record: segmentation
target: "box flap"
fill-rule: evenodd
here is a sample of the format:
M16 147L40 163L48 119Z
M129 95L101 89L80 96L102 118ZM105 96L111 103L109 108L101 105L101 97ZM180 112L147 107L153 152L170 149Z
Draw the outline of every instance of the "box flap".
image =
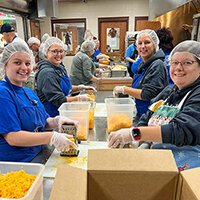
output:
M50 197L50 200L61 200L65 199L76 200L86 200L87 198L87 171L79 168L75 168L68 165L63 165L58 168L53 186Z
M131 149L92 149L94 150L89 150L88 155L88 170L107 170L105 171L113 170L120 171L118 170L129 171L165 171L176 172L177 174L178 170L172 153L170 150L151 150Z
M185 170L187 171L182 171L181 174L183 180L182 187L181 197L180 200L186 200L190 199L195 200L200 200L200 180L200 168L193 168L195 169Z

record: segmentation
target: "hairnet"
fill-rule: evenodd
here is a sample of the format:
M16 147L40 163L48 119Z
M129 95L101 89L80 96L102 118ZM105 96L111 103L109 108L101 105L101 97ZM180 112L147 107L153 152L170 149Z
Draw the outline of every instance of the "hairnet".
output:
M51 37L47 39L44 44L44 51L43 51L46 56L47 54L47 52L49 49L53 44L57 44L61 46L63 49L64 51L64 44L59 38L55 37Z
M11 56L18 52L23 52L27 54L31 59L31 64L34 65L34 57L32 52L28 47L28 46L23 43L19 42L13 42L9 44L4 48L4 49L2 53L1 61L1 65L2 64L5 66L9 60Z
M65 43L63 47L63 48L65 52L68 52L68 47Z
M187 52L193 54L200 62L200 42L195 41L191 40L187 40L185 41L184 41L180 43L176 46L174 48L171 53L169 57L170 60L172 56L177 52Z
M39 39L35 37L30 37L32 38L29 38L27 42L29 45L36 44L40 45L40 40Z
M46 33L42 36L41 41L43 43L49 38L50 38L49 34Z
M94 41L90 40L88 40L84 41L81 45L81 51L86 52L88 52L94 50L95 45Z
M153 43L156 51L156 53L159 49L159 39L155 31L154 30L146 29L147 30L143 30L138 33L136 41L136 43L137 45L140 38L142 35L146 35L149 36L149 37Z
M27 54L30 57L31 61L31 66L33 67L35 63L35 59L32 52L29 48L25 43L17 42L13 42L9 44L4 48L4 49L1 55L0 65L1 71L1 76L5 66L7 64L12 55L13 55L18 52L22 52Z

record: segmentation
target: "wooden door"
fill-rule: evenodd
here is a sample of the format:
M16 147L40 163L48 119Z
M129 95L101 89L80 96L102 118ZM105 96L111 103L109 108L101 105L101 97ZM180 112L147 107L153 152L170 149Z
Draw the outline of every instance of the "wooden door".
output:
M115 18L99 18L98 20L99 28L99 32L100 48L101 52L109 55L108 48L107 50L107 45L112 44L113 44L113 49L111 53L113 52L122 56L124 56L125 50L125 39L126 31L128 31L128 17L117 17ZM115 49L114 47L115 45Z
M41 37L40 24L38 20L30 20L30 24L31 36L33 37L37 37L35 38L41 39Z

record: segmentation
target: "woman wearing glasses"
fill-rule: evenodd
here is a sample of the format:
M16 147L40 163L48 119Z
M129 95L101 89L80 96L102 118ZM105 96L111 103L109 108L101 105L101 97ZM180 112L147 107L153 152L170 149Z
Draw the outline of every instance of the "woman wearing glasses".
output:
M138 69L134 75L133 80L132 87L120 86L115 86L113 93L115 94L120 93L127 94L131 96L135 97L136 106L137 110L137 116L135 122L140 118L142 114L146 112L150 104L150 100L156 97L168 84L168 80L166 68L164 63L165 55L161 48L159 50L159 40L155 31L151 30L142 30L137 36L136 42L138 53L141 57L143 62L140 63Z
M44 52L46 59L39 62L38 65L39 70L36 76L36 85L37 83L36 90L37 94L44 106L46 110L51 117L58 115L58 109L62 103L67 102L80 101L78 100L85 101L90 101L91 99L85 95L70 96L71 92L79 92L85 89L89 89L96 90L90 86L80 85L76 86L72 85L65 68L62 63L65 54L63 42L59 39L55 37L51 37L45 41L44 46Z
M116 132L111 133L109 137L109 147L115 147L120 144L122 146L135 140L151 142L159 142L157 143L153 143L152 148L172 149L178 168L181 170L188 168L200 167L200 135L199 131L200 123L200 43L195 41L184 41L176 46L171 53L170 58L170 75L175 85L172 88L168 86L156 97L153 104L149 108L145 115L143 115L138 123L138 127L127 129L122 129Z

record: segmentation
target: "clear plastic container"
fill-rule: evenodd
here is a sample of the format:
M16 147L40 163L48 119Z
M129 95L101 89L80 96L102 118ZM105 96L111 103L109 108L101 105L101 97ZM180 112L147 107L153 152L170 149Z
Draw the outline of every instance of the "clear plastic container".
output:
M62 116L65 116L73 120L75 120L79 121L77 133L77 136L79 140L87 140L88 136L89 122L89 117L90 103L88 102L69 102L71 103L66 102L61 105L58 110L59 110L59 114Z
M116 131L122 128L128 128L132 126L134 117L135 117L136 113L136 109L134 100L130 98L106 98L105 101L107 112L107 132L109 133L112 131Z
M91 105L89 112L89 129L93 129L94 127L94 115L96 103L94 102L92 102Z
M0 162L0 170L2 174L5 174L14 171L12 172L17 171L24 170L26 173L31 174L36 176L36 178L32 185L25 196L24 197L15 199L11 198L0 198L0 200L43 200L43 177L44 165L40 164L33 163L7 162Z

